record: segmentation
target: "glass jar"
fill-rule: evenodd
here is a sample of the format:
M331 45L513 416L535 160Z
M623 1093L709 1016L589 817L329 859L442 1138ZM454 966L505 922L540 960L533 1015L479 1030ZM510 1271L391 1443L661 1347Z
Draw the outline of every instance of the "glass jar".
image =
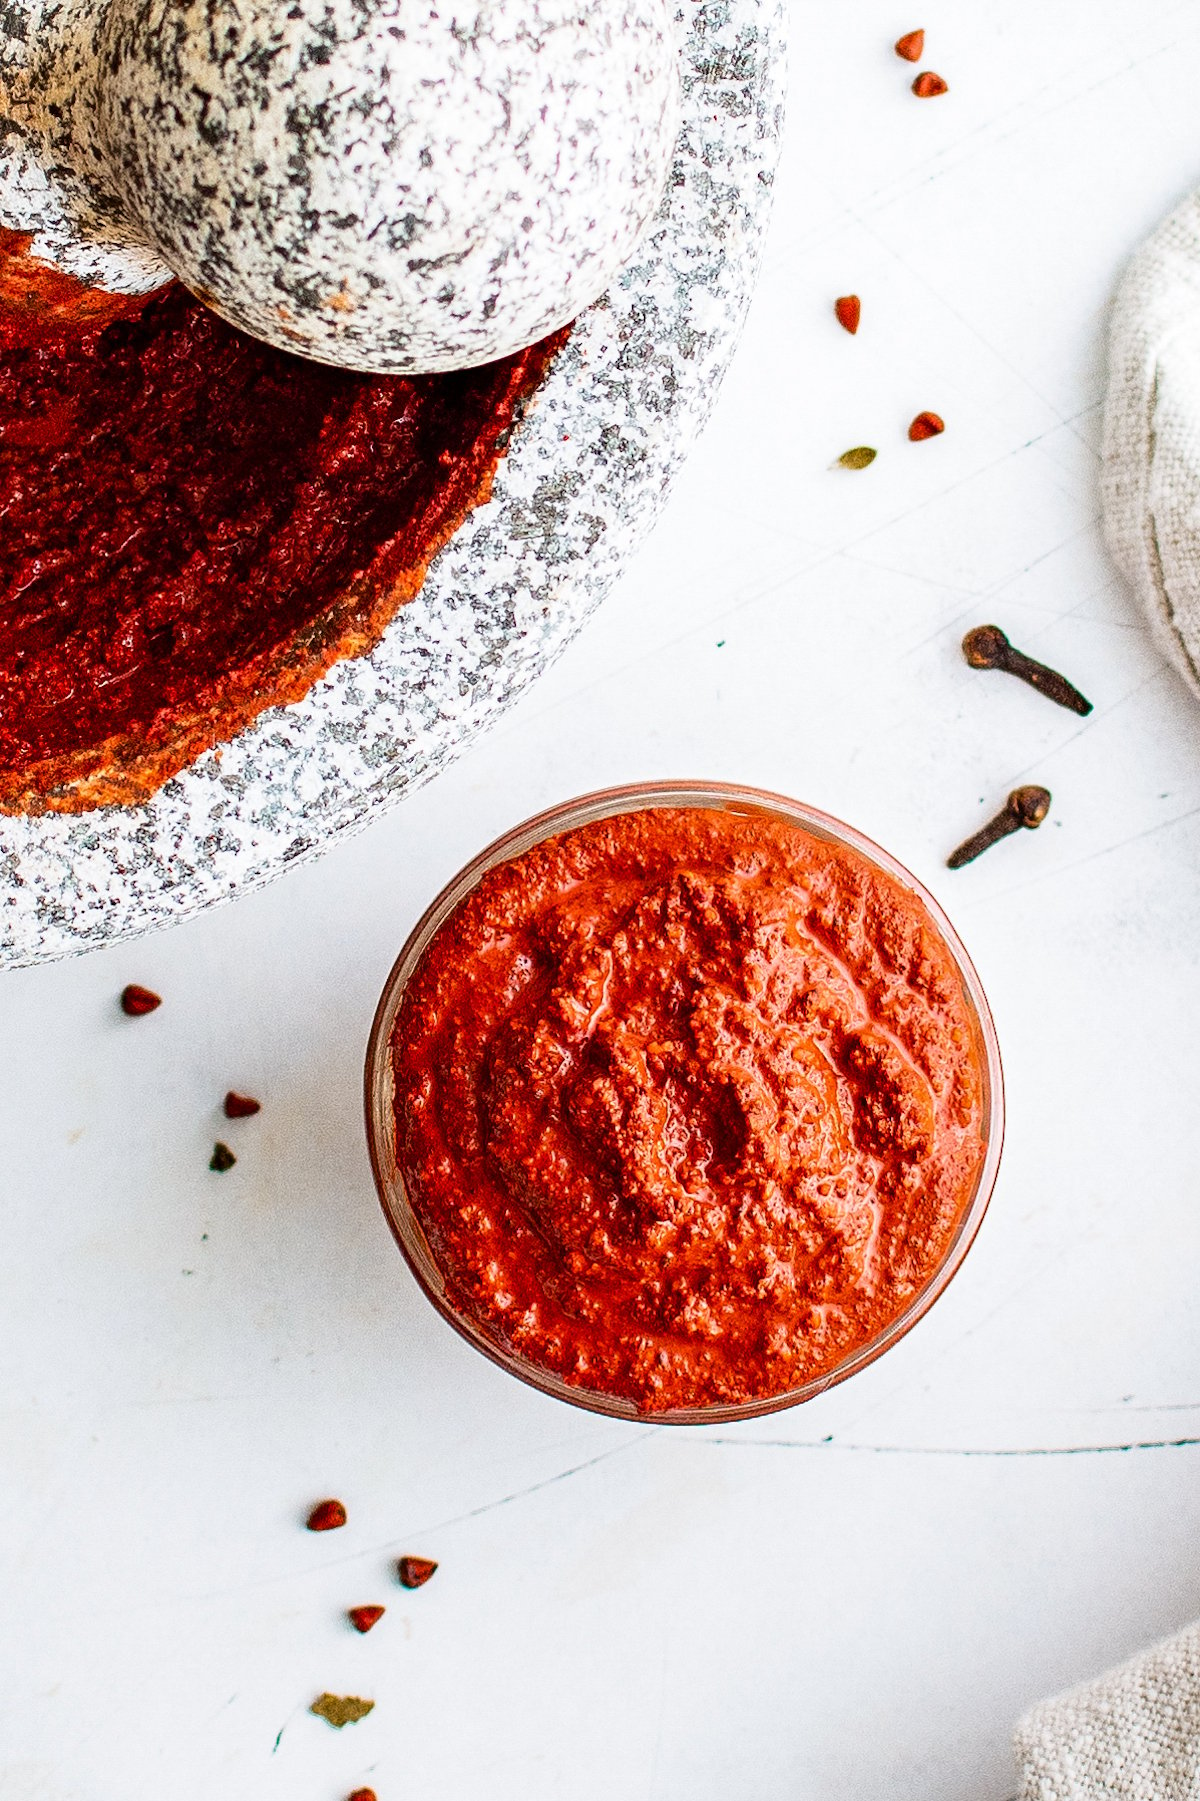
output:
M727 1423L768 1414L810 1399L868 1366L900 1340L933 1305L960 1267L981 1224L995 1182L1003 1138L1003 1079L995 1027L980 981L960 940L937 902L898 861L854 829L812 807L772 793L727 783L682 781L633 785L593 793L552 808L514 828L485 848L442 890L413 929L385 984L370 1034L365 1073L367 1135L374 1175L385 1217L412 1271L434 1307L476 1349L519 1379L566 1402L615 1418L673 1424ZM887 873L923 905L956 964L976 1038L975 1051L981 1078L984 1152L976 1182L939 1263L905 1307L874 1336L824 1373L791 1390L746 1401L644 1411L632 1400L573 1384L502 1344L455 1304L413 1206L396 1155L391 1038L406 988L438 930L491 868L523 854L539 842L601 819L645 808L725 809L783 819L835 845L849 849Z

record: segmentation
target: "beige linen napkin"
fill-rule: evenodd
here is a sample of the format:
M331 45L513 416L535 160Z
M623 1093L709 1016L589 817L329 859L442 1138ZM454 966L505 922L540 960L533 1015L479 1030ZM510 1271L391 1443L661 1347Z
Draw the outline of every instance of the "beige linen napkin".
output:
M1200 1624L1196 1624L1095 1680L1034 1708L1016 1727L1015 1748L1021 1775L1020 1801L1200 1801Z
M1191 196L1157 228L1135 255L1120 284L1112 317L1109 348L1109 379L1104 426L1102 490L1107 535L1112 552L1132 582L1150 618L1158 643L1200 696L1200 194Z

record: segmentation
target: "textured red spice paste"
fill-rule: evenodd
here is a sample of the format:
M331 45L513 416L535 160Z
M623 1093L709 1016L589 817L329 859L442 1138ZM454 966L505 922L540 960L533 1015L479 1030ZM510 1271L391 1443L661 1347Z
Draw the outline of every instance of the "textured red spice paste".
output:
M779 1395L830 1369L892 1321L937 1268L973 1192L984 1153L979 1033L951 953L919 899L866 859L766 813L693 809L646 809L577 828L493 869L436 935L410 985L392 1036L398 1162L454 1304L499 1345L575 1384L657 1411Z
M514 417L565 334L484 369L421 378L373 377L326 368L274 350L232 329L176 284L138 298L108 295L30 260L25 237L0 231L0 810L75 809L111 801L138 801L200 753L237 732L267 706L299 699L337 658L371 649L398 606L417 591L430 559L487 491Z

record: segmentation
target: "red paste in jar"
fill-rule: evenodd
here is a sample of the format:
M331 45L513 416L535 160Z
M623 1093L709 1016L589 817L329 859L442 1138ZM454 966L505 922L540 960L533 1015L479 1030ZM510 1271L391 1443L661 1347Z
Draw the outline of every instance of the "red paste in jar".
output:
M140 800L205 750L236 733L266 707L296 700L340 657L370 650L398 607L418 590L429 562L472 506L484 498L518 409L537 384L566 332L484 369L416 378L375 377L329 368L279 352L232 329L176 283L139 298L107 295L28 258L26 237L0 230L0 810L65 810Z
M776 1396L828 1371L897 1317L938 1267L974 1191L985 1151L981 1039L952 954L919 898L864 857L771 814L696 808L633 811L566 832L491 870L437 933L405 994L392 1039L397 1160L453 1303L501 1347L575 1384L655 1411Z

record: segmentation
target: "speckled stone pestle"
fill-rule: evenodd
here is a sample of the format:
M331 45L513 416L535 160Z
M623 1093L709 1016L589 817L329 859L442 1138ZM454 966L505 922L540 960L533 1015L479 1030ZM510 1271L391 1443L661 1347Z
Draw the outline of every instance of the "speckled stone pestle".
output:
M476 366L515 352L566 323L597 298L633 250L660 202L678 128L678 57L665 0L473 0L438 9L425 0L110 0L84 8L91 30L81 34L47 11L38 46L6 99L49 178L85 203L63 211L83 247L90 234L85 202L136 257L172 272L228 321L262 340L322 362L378 373L421 373Z
M515 434L488 504L477 509L435 561L418 598L401 610L371 655L336 665L301 703L264 714L221 753L206 755L142 806L72 817L0 818L0 965L27 964L117 942L251 890L366 824L440 769L513 702L570 641L648 531L711 406L734 350L755 280L769 208L781 127L786 15L776 0L680 0L673 22L682 80L681 124L662 205L631 258L580 320ZM119 291L142 292L167 279L82 172L53 170L9 100L44 59L47 33L59 40L57 106L71 113L70 43L84 62L97 25L93 0L9 0L0 21L0 225L33 234L33 251Z

